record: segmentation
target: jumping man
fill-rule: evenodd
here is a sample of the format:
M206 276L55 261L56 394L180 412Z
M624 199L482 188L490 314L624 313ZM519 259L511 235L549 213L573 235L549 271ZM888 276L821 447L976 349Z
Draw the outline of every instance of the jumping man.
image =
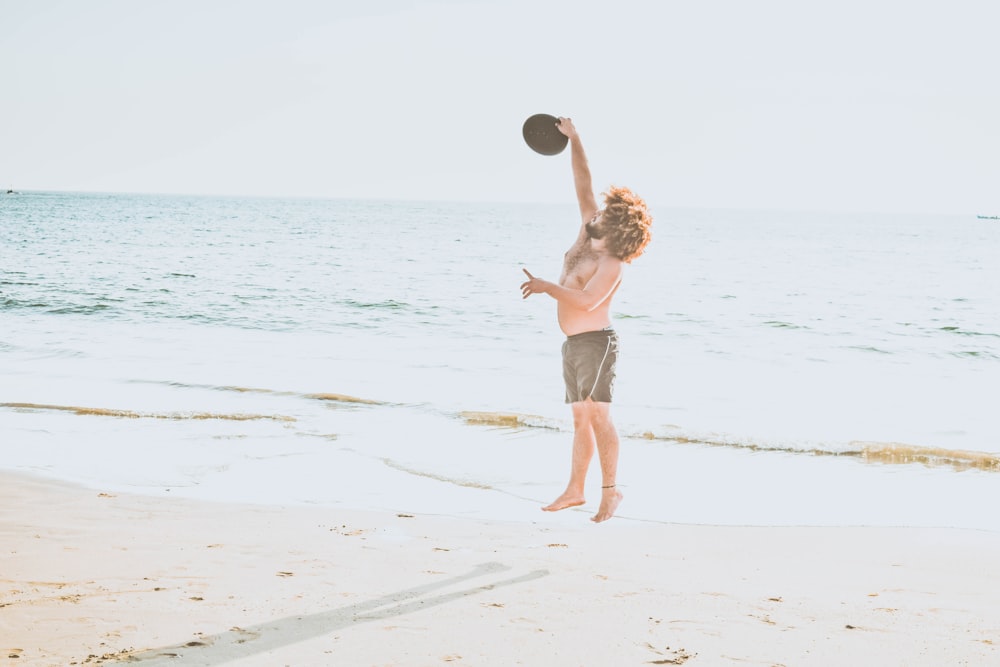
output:
M555 511L585 504L584 486L589 466L596 446L602 473L602 494L600 506L591 521L602 522L612 517L624 497L616 485L619 440L610 412L619 341L610 321L610 305L623 277L624 265L641 255L649 242L652 219L644 201L626 188L612 187L604 194L603 208L599 208L593 190L590 171L581 141L570 118L559 118L557 125L560 132L569 138L573 176L582 222L578 235L566 254L558 284L535 277L524 268L528 280L521 285L523 297L543 292L557 300L558 323L567 338L562 347L564 377L566 384L566 402L571 404L574 423L574 435L570 478L565 491L542 510Z

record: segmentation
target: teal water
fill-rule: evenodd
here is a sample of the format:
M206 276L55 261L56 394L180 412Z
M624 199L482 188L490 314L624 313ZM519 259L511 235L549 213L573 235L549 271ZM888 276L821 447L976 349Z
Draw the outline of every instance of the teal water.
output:
M552 500L565 482L571 426L562 393L554 301L520 298L521 267L554 279L577 224L574 205L295 200L31 192L0 197L0 466L115 488L276 503L311 503L536 519L537 503ZM987 508L999 501L1000 425L994 414L1000 369L1000 224L968 217L670 210L654 208L654 240L647 254L628 267L613 318L624 348L614 411L623 436L624 516L643 520L721 523L883 524L999 526Z

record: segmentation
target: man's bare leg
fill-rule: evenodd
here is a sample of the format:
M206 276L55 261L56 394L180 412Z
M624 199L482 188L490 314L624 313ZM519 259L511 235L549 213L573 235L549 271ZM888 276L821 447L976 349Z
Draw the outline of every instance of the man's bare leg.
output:
M619 453L619 440L618 435L610 416L610 403L593 403L592 416L591 421L595 436L597 449L602 472L602 497L598 511L591 520L598 523L612 518L623 498L623 494L617 489L616 482L617 468Z
M585 504L585 497L584 490L587 473L596 445L596 439L591 416L591 406L596 405L591 401L572 403L574 423L574 435L570 479L566 489L560 496L549 505L542 507L542 511L556 511Z

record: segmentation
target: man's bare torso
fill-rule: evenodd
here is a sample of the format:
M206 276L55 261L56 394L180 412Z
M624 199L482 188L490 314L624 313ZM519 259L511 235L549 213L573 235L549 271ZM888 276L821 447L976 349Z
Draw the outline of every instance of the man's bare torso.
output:
M582 234L565 254L563 267L559 282L562 286L573 289L583 289L595 274L602 261L618 261L604 253L594 249L590 238ZM610 326L610 307L612 299L618 288L617 284L607 298L591 311L571 307L560 302L557 307L558 320L562 330L567 336L590 331L597 331Z

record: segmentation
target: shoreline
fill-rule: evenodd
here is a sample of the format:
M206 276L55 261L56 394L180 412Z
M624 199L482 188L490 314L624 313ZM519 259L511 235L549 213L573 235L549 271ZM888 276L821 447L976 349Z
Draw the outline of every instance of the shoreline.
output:
M31 475L0 471L0 657L18 665L129 664L239 665L310 664L415 665L737 664L798 665L861 664L897 665L988 664L1000 658L1000 575L993 566L1000 555L1000 533L944 528L727 527L612 521L594 526L583 513L565 520L500 521L334 508L259 506L103 492Z

